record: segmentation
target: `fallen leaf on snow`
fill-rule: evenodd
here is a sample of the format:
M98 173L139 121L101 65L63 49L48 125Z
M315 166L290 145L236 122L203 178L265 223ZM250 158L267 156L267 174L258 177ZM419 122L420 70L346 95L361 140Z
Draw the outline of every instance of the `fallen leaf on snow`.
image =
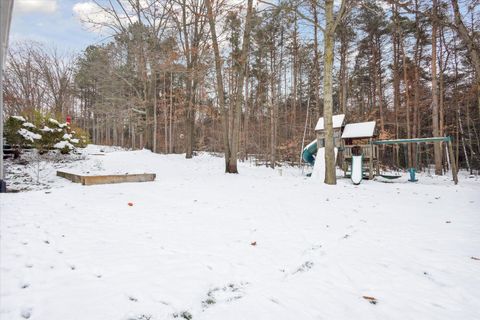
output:
M375 297L367 296L361 296L368 301L370 302L368 303L375 304L377 303L377 299Z

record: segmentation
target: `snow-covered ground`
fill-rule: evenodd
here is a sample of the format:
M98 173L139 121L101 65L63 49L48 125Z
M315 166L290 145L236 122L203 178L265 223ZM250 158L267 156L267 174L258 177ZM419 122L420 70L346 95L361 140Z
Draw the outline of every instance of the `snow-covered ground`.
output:
M348 179L339 179L337 186L326 186L320 181L302 176L299 168L282 168L281 171L241 164L239 176L223 174L223 159L204 154L187 161L180 155L158 155L145 151L109 151L104 155L85 155L82 160L46 166L42 177L49 189L0 195L1 250L0 271L0 319L67 320L230 319L480 319L480 237L480 180L462 174L456 187L448 177L430 177L420 174L418 183L408 183L405 177L390 183L367 181L356 187ZM55 177L55 167L85 173L104 172L153 172L158 175L155 182L84 186ZM85 154L99 153L98 147L88 147Z

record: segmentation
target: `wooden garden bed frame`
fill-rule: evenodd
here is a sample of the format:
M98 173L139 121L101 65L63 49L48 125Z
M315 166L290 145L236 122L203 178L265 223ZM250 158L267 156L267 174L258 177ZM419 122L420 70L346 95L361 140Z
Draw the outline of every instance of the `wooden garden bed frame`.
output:
M62 171L57 171L57 176L62 177L71 181L75 183L80 183L83 185L109 184L117 183L134 182L145 182L154 181L157 175L152 173L136 174L108 175L80 175L66 172Z

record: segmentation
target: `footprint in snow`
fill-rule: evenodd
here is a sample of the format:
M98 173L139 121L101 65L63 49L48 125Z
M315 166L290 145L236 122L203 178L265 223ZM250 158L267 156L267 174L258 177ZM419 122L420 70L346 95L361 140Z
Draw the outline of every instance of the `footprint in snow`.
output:
M173 318L178 318L182 319L191 320L193 317L191 313L187 311L181 311L183 312L173 314ZM142 318L138 318L138 320L145 320Z
M26 289L26 288L30 287L30 283L26 282L24 282L20 284L20 288L22 289Z
M129 313L126 317L125 320L150 320L152 319L152 315L146 314L142 314L138 315Z
M21 317L25 319L29 319L31 317L33 308L27 307L23 308L22 307L21 314L20 312Z
M310 261L306 261L295 271L291 274L294 274L307 271L314 267L314 262Z
M202 306L204 310L219 302L231 302L240 299L244 296L245 292L244 291L244 287L249 284L245 282L242 282L238 284L231 283L221 288L219 287L214 288L208 291L206 299L202 301Z

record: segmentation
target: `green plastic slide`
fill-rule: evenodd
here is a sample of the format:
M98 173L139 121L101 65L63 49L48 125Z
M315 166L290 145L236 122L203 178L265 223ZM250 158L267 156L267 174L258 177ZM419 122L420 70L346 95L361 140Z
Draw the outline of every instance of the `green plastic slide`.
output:
M314 165L315 161L315 157L317 152L317 140L314 140L306 146L303 150L302 154L302 158L305 162L311 164L309 165Z

